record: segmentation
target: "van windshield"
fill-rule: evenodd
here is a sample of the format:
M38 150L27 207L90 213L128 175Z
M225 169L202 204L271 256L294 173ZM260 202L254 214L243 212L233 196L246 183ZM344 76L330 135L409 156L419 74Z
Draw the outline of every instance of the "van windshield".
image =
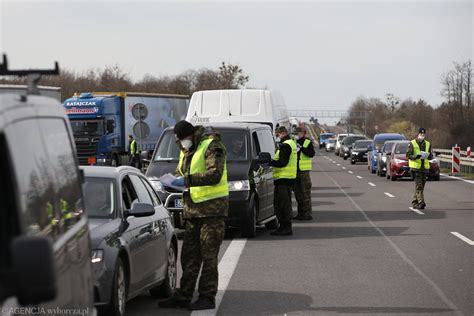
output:
M246 134L244 131L230 130L217 130L220 134L223 143L226 148L227 154L227 161L247 161L249 156L249 152L248 139ZM179 159L180 149L177 143L174 135L171 130L164 133L163 137L158 146L154 159L154 161L176 161Z

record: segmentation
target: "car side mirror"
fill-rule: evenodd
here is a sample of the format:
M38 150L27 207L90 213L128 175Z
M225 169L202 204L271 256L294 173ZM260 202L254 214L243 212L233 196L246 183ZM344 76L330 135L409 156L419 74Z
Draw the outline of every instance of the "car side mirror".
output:
M266 152L260 152L257 157L257 158L254 159L254 163L259 164L263 164L270 163L271 159L271 157L270 153Z
M153 205L146 203L134 203L131 208L132 209L124 211L125 218L132 216L137 217L145 217L150 216L155 214L155 210L153 206Z
M149 158L149 152L147 151L141 151L141 152L140 156L142 160L150 159Z
M372 151L373 150L373 146L372 145L368 145L367 147L368 151Z
M16 295L20 304L24 306L27 305L34 305L55 299L57 294L57 281L55 267L53 247L51 240L47 237L43 236L21 236L14 239L11 243L11 249L13 273L13 279L15 283L11 286L16 289Z

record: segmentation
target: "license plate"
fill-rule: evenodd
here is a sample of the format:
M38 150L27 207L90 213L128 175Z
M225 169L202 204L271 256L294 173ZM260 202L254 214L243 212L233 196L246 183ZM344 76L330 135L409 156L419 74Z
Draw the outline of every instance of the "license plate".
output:
M182 199L177 199L173 202L175 202L174 205L175 203L174 207L177 208L183 208L183 203Z

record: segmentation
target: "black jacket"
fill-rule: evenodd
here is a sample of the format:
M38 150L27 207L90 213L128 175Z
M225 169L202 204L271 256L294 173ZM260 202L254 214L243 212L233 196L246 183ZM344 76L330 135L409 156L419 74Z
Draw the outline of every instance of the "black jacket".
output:
M269 164L270 166L280 168L287 166L292 150L291 146L283 142L291 138L287 135L280 140L279 149L279 160L272 160ZM276 179L278 180L274 180L274 184L277 185L294 185L296 180L292 179Z

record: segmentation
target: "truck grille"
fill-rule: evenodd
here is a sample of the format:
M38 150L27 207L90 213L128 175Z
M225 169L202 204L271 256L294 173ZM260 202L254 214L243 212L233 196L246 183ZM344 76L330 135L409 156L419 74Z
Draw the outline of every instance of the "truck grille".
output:
M79 164L82 165L88 165L88 157L95 157L97 152L97 142L85 141L80 140L76 140L75 142L78 158Z

